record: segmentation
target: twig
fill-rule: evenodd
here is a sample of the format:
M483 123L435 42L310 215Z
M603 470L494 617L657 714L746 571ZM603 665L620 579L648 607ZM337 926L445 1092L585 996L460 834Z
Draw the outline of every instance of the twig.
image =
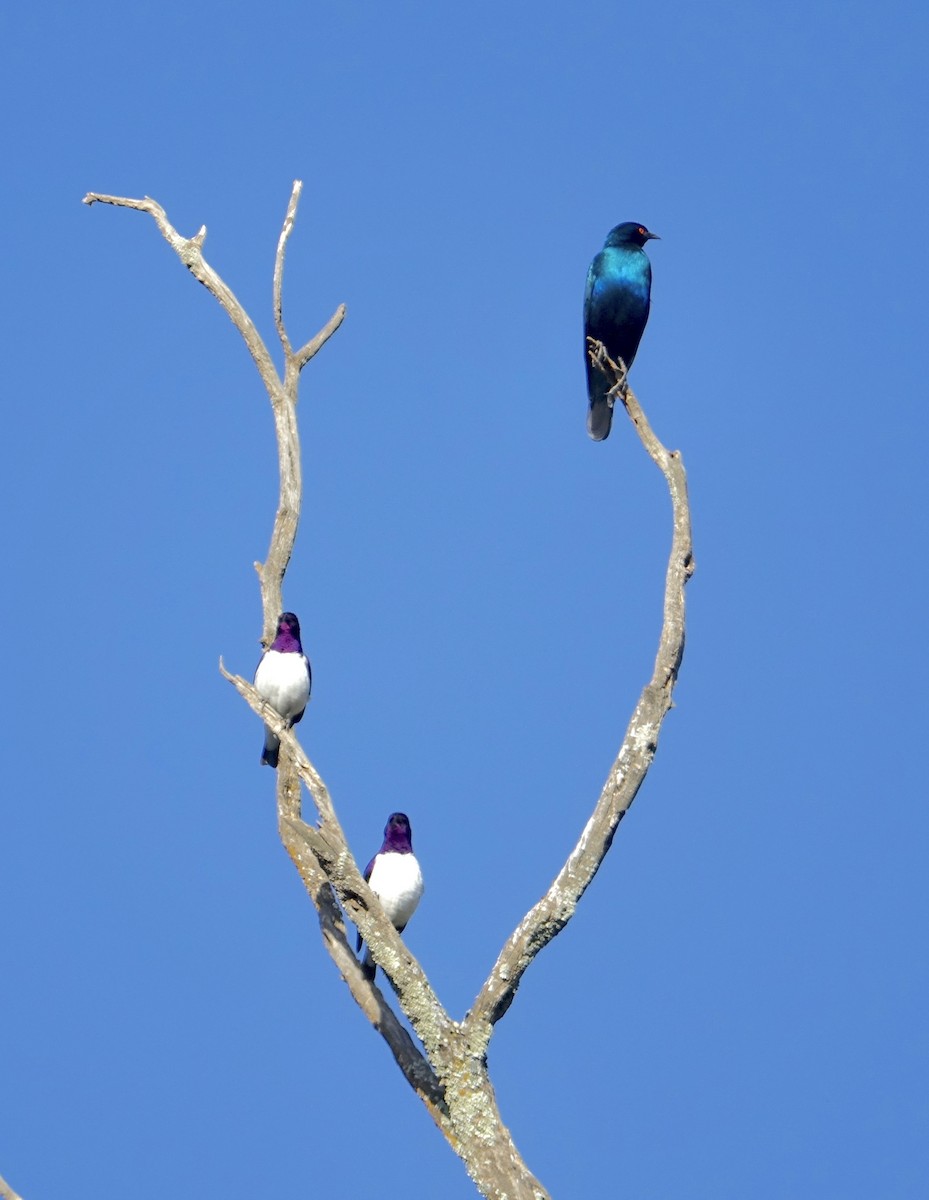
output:
M292 232L302 187L302 181L295 181L279 239L273 275L273 305L275 322L281 344L287 356L291 356L292 348L284 326L282 307L282 290L284 262L287 242Z
M86 204L102 203L146 212L153 217L161 233L190 272L214 296L242 336L273 402L274 394L281 388L281 382L265 344L248 314L230 289L204 258L202 250L207 234L204 224L193 238L183 238L170 223L162 206L149 197L134 199L89 192L82 200Z

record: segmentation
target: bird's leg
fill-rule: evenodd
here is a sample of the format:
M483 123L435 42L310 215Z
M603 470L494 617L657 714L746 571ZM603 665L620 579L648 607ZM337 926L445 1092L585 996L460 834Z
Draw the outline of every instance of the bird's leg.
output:
M615 400L618 397L625 403L626 392L627 388L628 370L622 358L620 358L617 363L611 363L616 375L616 380L606 397L611 408L614 406Z
M602 342L592 337L587 336L588 351L592 364L598 368L603 374L610 375L610 369L613 365Z
M587 340L589 353L592 363L607 377L614 376L614 383L607 395L607 403L612 408L617 395L625 402L628 371L624 361L620 358L617 364L611 359L603 343L593 338L588 336Z

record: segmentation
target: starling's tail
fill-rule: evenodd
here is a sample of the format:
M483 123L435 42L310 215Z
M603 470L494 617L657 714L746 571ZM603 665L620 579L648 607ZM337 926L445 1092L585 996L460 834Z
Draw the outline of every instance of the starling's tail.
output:
M612 403L607 399L608 386L591 392L587 422L587 431L590 438L596 441L604 441L610 433L613 413Z
M276 769L278 765L280 739L270 731L266 729L265 741L261 757L261 764L270 766Z

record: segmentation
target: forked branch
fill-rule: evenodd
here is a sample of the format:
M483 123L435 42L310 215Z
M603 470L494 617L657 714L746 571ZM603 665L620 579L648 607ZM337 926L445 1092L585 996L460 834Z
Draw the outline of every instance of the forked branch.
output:
M279 453L280 497L266 562L255 564L261 584L263 615L263 643L267 645L273 638L277 619L283 608L282 594L283 580L293 549L302 502L302 479L296 411L300 371L340 326L346 313L345 304L339 305L322 329L295 352L291 347L284 325L282 311L283 270L287 242L295 220L303 183L295 180L276 253L273 280L273 300L275 323L284 354L284 376L280 375L267 348L252 319L220 275L207 262L202 252L207 233L205 224L192 238L183 238L171 224L161 204L150 198L135 199L91 192L84 196L85 204L103 203L145 212L152 216L165 239L194 277L210 291L240 333L254 361L272 405Z
M398 1064L484 1196L492 1200L547 1200L547 1192L526 1167L501 1119L487 1070L486 1053L495 1024L508 1010L529 963L567 923L607 853L620 820L631 805L653 759L663 719L670 707L684 646L684 588L694 569L685 471L679 453L666 450L651 429L621 370L597 342L589 347L594 362L617 380L611 393L623 403L644 446L664 476L672 500L673 536L666 578L662 629L653 674L642 692L601 795L572 852L544 897L530 910L507 941L463 1022L454 1021L441 1005L419 963L408 950L364 880L349 849L326 786L292 731L246 680L219 668L253 710L282 740L276 793L280 835L317 909L322 940L357 1003L386 1042ZM160 206L151 199L134 200L91 193L84 199L147 211L186 266L211 291L243 336L271 399L280 463L280 496L266 563L256 565L261 583L265 644L269 643L282 608L282 584L293 549L302 501L301 457L296 412L299 372L341 324L346 309L340 305L323 329L294 351L284 321L282 294L286 248L294 226L301 185L294 186L278 242L273 279L273 318L285 360L282 379L253 323L230 290L202 256L205 227L191 240L179 237ZM365 978L349 943L343 912L356 924L423 1047L417 1047L375 984ZM315 803L318 825L307 824L301 815L301 782Z

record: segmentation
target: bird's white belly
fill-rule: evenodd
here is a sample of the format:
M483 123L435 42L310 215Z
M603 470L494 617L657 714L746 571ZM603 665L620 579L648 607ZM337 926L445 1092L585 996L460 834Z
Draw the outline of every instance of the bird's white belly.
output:
M255 686L264 699L268 701L283 718L290 719L304 710L309 699L309 680L305 661L302 654L270 650L265 653L256 671Z
M423 893L424 887L421 871L417 860L413 854L386 853L378 855L368 884L378 896L386 913L396 928L402 928L406 925L416 908Z

